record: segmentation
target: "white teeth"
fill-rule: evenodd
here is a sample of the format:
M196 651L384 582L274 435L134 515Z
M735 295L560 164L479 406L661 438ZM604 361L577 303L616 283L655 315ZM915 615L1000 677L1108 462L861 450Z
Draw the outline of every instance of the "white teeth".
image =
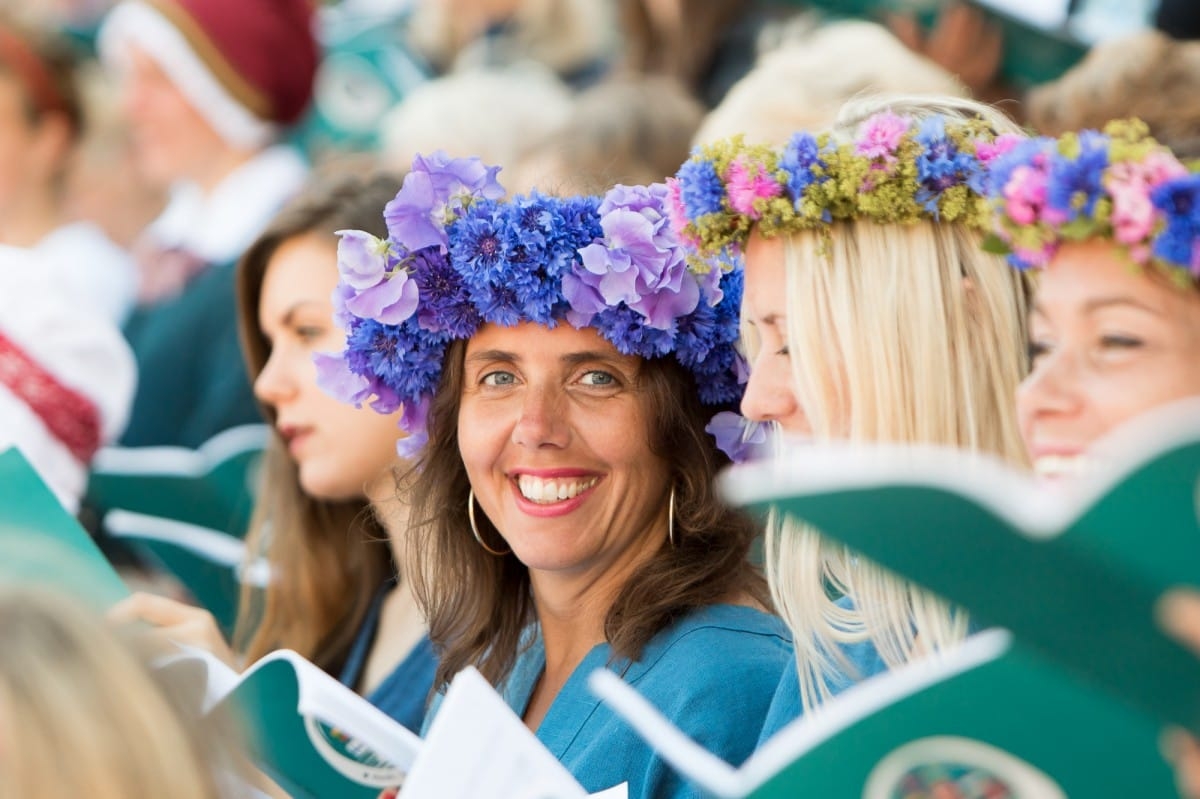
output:
M1034 470L1037 475L1043 477L1076 477L1086 473L1090 465L1089 459L1082 455L1046 455L1037 459L1033 465Z
M594 477L585 479L544 479L530 475L519 475L517 482L519 489L523 497L533 502L541 504L548 504L573 498L598 483L598 478Z

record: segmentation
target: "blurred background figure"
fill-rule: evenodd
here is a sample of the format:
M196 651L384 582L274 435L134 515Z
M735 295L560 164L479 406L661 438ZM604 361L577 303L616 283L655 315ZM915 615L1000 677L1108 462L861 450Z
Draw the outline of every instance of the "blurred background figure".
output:
M100 56L122 76L122 109L129 122L140 169L149 179L170 186L170 202L140 242L140 304L124 330L136 353L141 379L128 429L121 442L127 446L176 445L195 447L223 429L260 418L239 360L233 289L233 264L278 209L302 186L308 168L300 153L280 143L287 127L298 121L310 102L318 55L309 0L167 0L155 3L127 0L110 12L99 34Z
M531 60L550 68L565 82L576 88L584 87L606 73L620 45L610 0L416 0L407 28L409 45L427 61L436 73L446 73L472 67L500 67Z
M209 799L248 794L227 791L239 769L228 724L210 717L200 717L187 700L196 698L192 687L179 682L181 675L150 670L148 654L77 601L41 588L0 586L0 725L0 799L84 796L106 799L159 796L183 799Z
M563 124L571 113L572 92L553 71L538 63L527 62L503 68L471 68L443 76L417 86L382 119L380 127L381 166L401 175L408 172L415 156L443 150L453 157L478 156L485 162L507 168L535 146L545 134ZM508 169L504 170L499 180L508 188Z
M839 108L855 95L873 93L899 93L916 95L967 96L967 87L946 70L908 48L885 28L872 22L847 20L816 27L763 56L753 69L731 88L719 105L706 116L695 135L694 144L710 143L742 133L748 142L781 145L797 130L819 130L831 126Z
M510 192L527 192L534 187L547 193L602 194L615 184L640 185L664 181L687 157L691 137L702 118L705 109L681 84L668 76L614 75L574 96L568 115L556 127L530 143L522 157L500 179Z
M1200 157L1200 41L1176 41L1160 31L1148 30L1096 45L1083 60L1059 79L1032 89L1026 100L1026 119L1041 134L1056 136L1072 130L1101 129L1108 120L1136 116L1146 122L1152 135L1183 159Z
M91 222L73 218L68 207L68 182L85 128L84 106L76 75L78 59L71 41L52 31L0 15L0 243L34 250L59 282L65 296L82 307L90 307L119 326L133 307L135 288L134 264L128 254L109 240L101 228Z

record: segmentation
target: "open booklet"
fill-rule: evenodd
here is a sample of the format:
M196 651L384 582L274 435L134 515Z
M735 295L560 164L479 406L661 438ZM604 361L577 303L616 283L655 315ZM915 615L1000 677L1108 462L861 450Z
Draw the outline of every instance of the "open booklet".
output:
M114 509L104 516L104 525L109 535L124 542L148 562L177 578L199 604L211 612L227 636L233 631L242 584L264 588L269 577L269 565L263 557L247 562L245 543L242 539L219 531L179 521Z
M281 650L267 654L240 674L206 651L182 646L180 653L161 660L159 668L204 672L194 675L194 684L206 686L204 697L196 697L204 713L218 708L236 715L243 724L254 752L253 761L295 799L335 797L375 799L383 788L402 784L422 746L419 738L363 698L293 651Z
M477 670L469 667L455 676L426 736L424 748L405 782L401 796L405 799L587 799L589 795L567 770L536 737ZM623 784L591 795L593 799L625 799L628 785Z
M207 686L202 711L225 707L241 717L255 747L255 762L286 791L298 799L374 799L383 788L400 786L404 799L626 799L626 785L589 795L514 713L486 680L472 667L455 676L424 741L292 651L281 650L266 656L239 674L206 651L181 646L181 652L164 659L160 668L203 670L207 673L193 676L194 683Z
M971 611L980 621L1009 628L1024 645L1161 720L1200 731L1200 663L1194 655L1157 628L1154 606L1164 591L1179 585L1200 586L1200 524L1197 517L1197 489L1200 476L1200 403L1193 401L1170 406L1133 422L1096 445L1089 473L1067 481L1040 482L995 460L947 449L868 447L801 449L782 459L737 467L722 478L723 489L732 501L760 508L773 507Z
M19 450L12 448L0 452L0 581L20 581L47 584L105 607L128 595L129 590L90 536L72 515L65 509Z
M177 520L242 536L247 529L253 505L255 473L271 430L265 424L249 424L222 431L196 449L164 446L127 448L106 446L96 454L91 467L86 502L102 514L117 509Z
M679 731L628 684L599 669L588 679L592 690L633 726L678 771L709 794L724 799L793 799L798 796L890 799L913 796L1016 797L1023 799L1064 799L1068 797L1175 796L1173 775L1157 749L1159 726L1148 717L1071 677L1066 671L1020 648L1006 631L992 630L977 634L952 651L870 678L842 693L822 709L785 727L736 770Z

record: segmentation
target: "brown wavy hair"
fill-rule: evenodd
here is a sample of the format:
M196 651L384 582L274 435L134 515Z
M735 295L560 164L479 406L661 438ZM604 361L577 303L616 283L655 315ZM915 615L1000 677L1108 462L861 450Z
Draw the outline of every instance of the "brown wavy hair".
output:
M331 674L340 670L377 590L394 572L388 537L365 499L330 501L307 495L301 487L298 470L274 428L263 461L255 508L247 536L247 550L253 557L265 556L271 567L271 580L264 590L243 586L234 636L235 646L250 662L279 647L295 650ZM270 357L271 345L258 326L258 312L263 278L273 254L287 241L304 235L329 234L332 248L334 230L361 229L381 237L387 236L381 210L399 189L399 181L390 175L370 179L350 178L314 182L305 193L282 211L244 254L237 271L239 326L246 366L253 382ZM272 407L262 405L263 416L273 424L275 417Z
M465 341L457 341L448 348L441 382L432 401L428 425L429 443L406 480L412 511L404 558L405 573L427 619L440 659L435 684L443 684L463 668L472 664L494 683L504 680L515 662L524 628L535 620L528 569L511 553L497 557L483 550L472 535L467 513L469 482L459 449L457 426L464 376ZM637 379L649 410L646 435L654 453L666 461L676 493L675 544L665 538L657 552L629 578L606 613L604 633L616 656L636 660L651 637L693 609L738 597L748 597L765 608L771 606L763 576L747 559L757 527L748 516L723 504L715 493L714 476L728 461L703 428L716 410L701 405L692 376L670 358L642 361ZM483 540L498 540L499 534L483 513L476 516Z

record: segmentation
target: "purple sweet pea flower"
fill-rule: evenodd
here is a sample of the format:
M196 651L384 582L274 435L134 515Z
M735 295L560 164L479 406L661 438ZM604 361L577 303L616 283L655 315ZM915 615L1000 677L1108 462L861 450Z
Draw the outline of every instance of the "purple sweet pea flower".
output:
M359 407L372 395L369 380L349 370L347 360L340 354L316 352L311 356L317 370L317 384L325 393L342 402Z
M355 290L362 291L377 285L383 280L388 268L387 257L390 244L362 230L340 230L335 233L340 237L337 246L337 264L342 281Z
M396 197L385 206L384 217L390 236L412 252L431 246L449 246L445 226L447 208L460 208L465 197L500 199L506 192L495 179L500 167L486 167L478 158L456 159L439 150L430 156L417 156Z
M767 443L767 433L766 426L758 422L751 421L737 413L726 411L715 415L704 429L715 439L717 447L735 463L741 463L758 457L760 448Z
M346 308L346 302L357 294L354 288L343 282L339 281L334 290L331 297L333 308L333 320L336 326L344 330L349 330L352 320L356 317Z
M397 452L400 457L406 460L411 460L417 457L428 441L428 435L426 426L430 403L430 397L424 396L417 401L405 404L399 424L402 429L407 432L407 436L398 440L397 445Z
M384 324L397 325L409 318L417 309L419 294L416 282L409 279L408 273L402 269L398 269L379 284L361 291L356 295L345 300L345 307L351 313L360 318L376 320Z
M693 311L699 302L700 292L698 283L688 270L684 253L672 231L666 212L668 189L662 183L647 187L617 186L608 193L599 210L604 240L579 249L580 259L563 280L563 292L574 313L572 321L623 303L646 318L651 327L667 331L676 319Z

